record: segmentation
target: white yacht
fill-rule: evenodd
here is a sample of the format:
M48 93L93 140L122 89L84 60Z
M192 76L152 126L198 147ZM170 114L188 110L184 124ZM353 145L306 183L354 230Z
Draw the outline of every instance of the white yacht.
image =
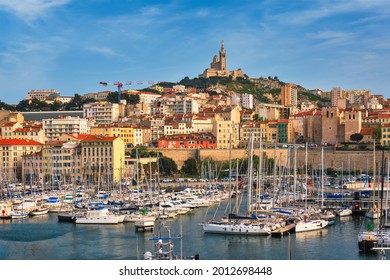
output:
M319 219L303 219L296 223L295 227L295 231L296 233L323 229L324 228L328 225L329 222L327 220Z
M89 210L82 216L81 217L77 217L75 223L78 224L118 224L121 218L122 217L112 214L110 214L108 209L106 208L101 208L103 209Z

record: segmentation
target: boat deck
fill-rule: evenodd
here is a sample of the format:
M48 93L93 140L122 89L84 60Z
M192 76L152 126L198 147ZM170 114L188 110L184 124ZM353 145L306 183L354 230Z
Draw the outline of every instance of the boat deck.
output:
M284 227L277 229L271 232L271 236L274 237L282 237L287 233L291 233L295 231L295 224L289 224Z

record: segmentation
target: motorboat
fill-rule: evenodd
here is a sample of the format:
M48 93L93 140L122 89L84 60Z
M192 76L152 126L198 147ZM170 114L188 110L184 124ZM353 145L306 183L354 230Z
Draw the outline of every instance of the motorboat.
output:
M296 233L323 229L324 228L328 225L329 222L327 220L321 219L310 219L304 218L304 219L297 222L295 226L295 231Z
M106 208L98 208L100 209L88 210L81 216L76 218L75 224L118 224L121 217L113 214L109 212L110 211Z
M336 211L336 215L341 217L348 216L352 215L353 211L349 208L343 208L341 209L340 209Z
M45 207L39 207L34 209L28 214L31 216L38 216L48 214L49 210L49 208Z

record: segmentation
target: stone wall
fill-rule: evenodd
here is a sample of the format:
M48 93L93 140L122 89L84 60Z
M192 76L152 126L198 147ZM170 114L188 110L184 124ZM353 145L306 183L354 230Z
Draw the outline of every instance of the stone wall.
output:
M372 172L374 159L372 151L335 151L332 149L324 149L323 154L323 158L324 168L331 168L337 170L355 170L362 173ZM177 163L179 169L181 168L185 160L192 157L198 160L203 160L209 158L218 161L229 161L229 149L202 149L198 150L188 149L152 149L161 152L165 156L171 158ZM284 149L263 149L268 158L276 158L277 164L285 166L289 158L290 161L290 167L294 167L294 150ZM307 162L308 166L319 170L321 169L322 161L321 148L308 149ZM297 168L305 168L305 148L301 148L296 150L296 164ZM246 149L232 149L232 159L241 158L245 158L249 155ZM377 163L376 172L378 174L381 167L382 155L382 151L377 151L375 157L375 162ZM384 156L385 162L390 156L390 151L385 151ZM254 154L258 156L259 154L259 149L255 149Z

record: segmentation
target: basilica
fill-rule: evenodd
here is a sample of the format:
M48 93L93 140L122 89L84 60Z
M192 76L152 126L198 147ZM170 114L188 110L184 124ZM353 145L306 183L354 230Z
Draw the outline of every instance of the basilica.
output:
M213 58L213 60L210 65L210 68L205 69L203 73L199 75L199 78L203 77L204 78L208 78L213 76L222 77L227 77L232 76L233 80L234 79L238 77L244 77L244 75L242 71L242 69L232 70L227 70L226 65L226 52L224 47L224 43L223 39L221 45L221 49L219 52L219 56L215 55Z

